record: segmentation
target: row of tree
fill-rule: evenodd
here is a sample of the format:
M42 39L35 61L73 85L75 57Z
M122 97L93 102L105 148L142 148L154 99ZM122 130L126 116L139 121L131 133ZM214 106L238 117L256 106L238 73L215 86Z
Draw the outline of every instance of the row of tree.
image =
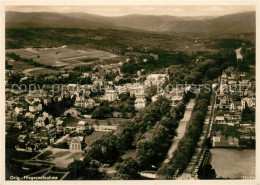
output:
M136 74L136 72L144 68L145 72L151 72L159 69L166 68L172 65L189 63L188 62L190 61L190 56L183 52L178 52L174 53L170 52L165 52L161 51L159 52L155 52L157 56L157 57L143 55L137 58L138 57L130 57L130 60L122 65L121 70L123 73L130 74Z
M185 111L185 107L183 103L181 101L177 106L176 108L173 107L170 109L168 114L163 114L161 120L157 121L155 125L149 130L144 134L142 134L142 135L137 143L137 159L139 164L143 170L151 169L152 166L158 166L165 158L167 154L167 152L172 142L172 139L177 135L176 130L177 129L179 120L182 118Z
M190 160L194 153L198 141L200 137L204 122L208 107L210 100L211 94L210 92L206 92L205 89L201 89L201 91L198 96L196 100L196 103L194 107L190 121L187 126L187 128L184 136L179 143L177 148L173 154L173 156L169 163L165 164L164 163L158 171L158 174L160 179L173 179L175 173L184 171L189 163Z
M256 58L255 53L255 49L254 47L249 49L245 47L242 47L241 54L242 52L243 58L243 59L239 61L238 60L238 64L237 66L238 70L242 71L247 72L250 70L250 65L255 65Z
M169 68L169 72L170 80L171 84L182 84L186 83L191 84L199 84L203 83L204 80L211 80L217 77L221 74L223 70L230 66L232 66L236 67L237 63L236 59L236 55L234 51L231 51L227 50L229 51L224 51L220 53L214 54L209 54L205 56L205 61L199 62L189 63L185 63L182 65L174 65L170 67Z

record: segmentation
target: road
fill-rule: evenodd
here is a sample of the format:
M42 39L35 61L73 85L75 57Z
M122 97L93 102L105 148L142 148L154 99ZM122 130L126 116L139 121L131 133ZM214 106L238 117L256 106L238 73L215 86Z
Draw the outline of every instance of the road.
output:
M63 142L63 140L71 134L77 132L75 131L74 131L70 133L65 135L60 138L55 142L53 143L54 145L58 143Z
M191 116L192 110L195 104L195 99L191 99L186 107L183 119L180 120L179 125L177 129L177 136L173 138L173 141L171 146L168 152L168 158L164 160L164 163L169 163L171 158L173 157L173 154L174 152L177 148L178 144L183 137L185 133L186 129L186 126L189 121Z
M33 68L27 69L22 72L23 73L26 75L30 75L30 71L31 72L35 70L45 69L41 67L37 67Z
M214 112L215 95L212 94L213 97L211 99L210 106L208 106L208 110L206 115L202 131L201 136L195 149L195 151L187 167L183 173L179 178L178 176L178 180L189 180L193 179L193 180L197 179L197 174L199 167L202 164L205 153L206 155L206 150L203 144L210 135L212 122L213 122Z

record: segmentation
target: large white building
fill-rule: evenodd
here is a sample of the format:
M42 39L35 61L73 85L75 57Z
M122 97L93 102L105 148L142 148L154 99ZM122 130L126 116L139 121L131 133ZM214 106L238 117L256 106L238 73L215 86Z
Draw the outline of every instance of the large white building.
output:
M145 98L139 98L137 99L136 99L134 103L135 103L135 110L140 110L146 107L147 102Z
M135 105L135 110L140 110L146 107L147 103L145 96L145 95L142 91L141 93L137 93L135 94L136 98L135 103L134 101Z
M127 88L129 91L130 92L130 96L136 95L138 93L142 93L146 90L145 89L144 85L143 85L139 83L134 83L132 84L128 83L130 84L126 84Z
M151 74L149 75L148 75L145 81L145 85L148 86L154 86L152 85L162 84L166 82L166 80L169 80L169 75L167 74Z
M113 101L117 100L117 92L114 90L106 90L105 96L107 101Z
M78 122L77 127L76 129L78 133L82 133L86 128L86 121L82 120Z

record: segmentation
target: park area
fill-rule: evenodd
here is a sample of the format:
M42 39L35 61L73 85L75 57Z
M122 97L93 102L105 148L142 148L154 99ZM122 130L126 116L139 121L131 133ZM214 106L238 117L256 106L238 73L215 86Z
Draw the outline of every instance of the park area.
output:
M6 50L6 52L10 53L14 53L18 55L23 58L32 59L39 63L46 65L61 67L73 67L81 65L85 65L95 61L115 58L118 56L111 53L104 51L93 49L85 48L87 49L81 50L76 50L65 47L60 47L58 48L42 48L40 49L36 48L16 49Z
M70 163L74 161L74 159L78 160L82 157L82 153L80 152L72 152L68 149L50 148L52 149L47 150L37 157L37 160L49 161L50 162L54 164L55 164L56 167L63 168L67 168L67 167Z

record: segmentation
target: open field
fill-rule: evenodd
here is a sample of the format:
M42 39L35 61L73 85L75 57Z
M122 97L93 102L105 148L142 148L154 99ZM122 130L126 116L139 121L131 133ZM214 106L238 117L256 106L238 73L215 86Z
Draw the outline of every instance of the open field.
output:
M101 137L109 133L105 132L100 132L94 131L91 135L87 136L86 135L85 141L87 145L87 146L91 146L91 144L95 142L97 140L103 138Z
M79 119L73 117L69 117L69 118L64 119L64 125L66 125L68 127L77 127L77 125L79 121Z
M137 151L135 149L131 149L131 150L126 151L124 155L121 156L122 160L123 159L131 158L136 159Z
M29 72L30 74L34 75L38 76L36 75L47 74L55 74L60 72L61 71L56 71L51 69L43 68L39 69L36 69Z
M99 50L86 48L85 50L76 50L64 47L60 47L58 48L45 48L39 49L35 48L17 49L6 50L6 52L12 53L12 52L17 54L24 58L32 59L42 64L54 66L69 66L86 65L87 63L81 60L86 59L92 59L94 58L99 60L103 60L115 58L118 56L111 53Z

